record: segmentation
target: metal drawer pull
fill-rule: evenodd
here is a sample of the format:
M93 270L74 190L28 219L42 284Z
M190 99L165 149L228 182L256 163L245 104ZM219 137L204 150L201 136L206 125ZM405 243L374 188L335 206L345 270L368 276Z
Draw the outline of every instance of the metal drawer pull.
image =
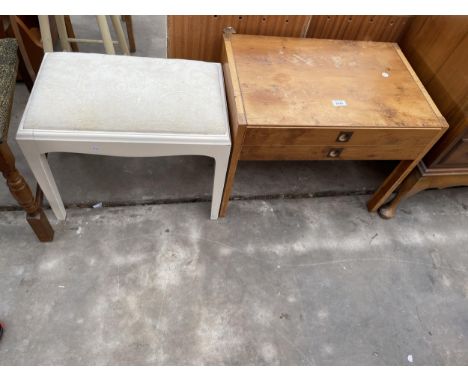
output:
M327 156L331 158L338 158L343 150L342 148L333 148L331 149L330 149Z
M343 132L343 131L339 133L337 138L336 141L339 142L348 142L351 138L353 134L353 132Z

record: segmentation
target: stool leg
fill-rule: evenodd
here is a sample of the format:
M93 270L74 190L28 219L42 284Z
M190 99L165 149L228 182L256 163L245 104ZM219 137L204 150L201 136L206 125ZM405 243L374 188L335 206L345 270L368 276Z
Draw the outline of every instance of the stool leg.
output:
M39 15L38 18L39 20L40 30L44 52L53 52L53 45L50 27L49 20L49 16L45 15Z
M120 47L124 55L129 55L130 53L122 26L120 18L120 16L112 15L111 18L114 29L117 35L117 38L119 42Z
M218 219L219 213L225 182L229 160L230 154L230 146L226 146L226 148L216 156L214 157L215 161L215 167L213 189L212 198L211 215L211 219L214 220Z
M38 152L34 145L36 142L18 140L18 143L36 179L48 201L54 213L58 220L65 220L66 216L66 212L62 200L51 171L45 154Z
M106 16L101 15L96 16L96 17L101 34L106 53L115 55L115 51L110 32L106 17Z

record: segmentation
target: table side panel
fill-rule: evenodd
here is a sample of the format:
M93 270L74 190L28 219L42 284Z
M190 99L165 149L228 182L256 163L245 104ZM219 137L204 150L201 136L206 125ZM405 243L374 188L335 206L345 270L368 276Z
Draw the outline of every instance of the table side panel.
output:
M240 144L239 125L245 125L246 123L244 109L241 92L239 86L238 79L231 47L229 37L225 37L223 41L223 47L221 59L221 63L223 70L225 85L226 95L229 113L229 119L231 127L231 136L234 144Z
M241 151L246 129L246 124L242 96L239 87L238 78L230 41L230 35L226 35L223 39L222 64L225 80L227 101L228 105L230 122L231 128L232 146L227 175L222 198L219 215L222 217L226 215L229 198L232 189L237 166Z

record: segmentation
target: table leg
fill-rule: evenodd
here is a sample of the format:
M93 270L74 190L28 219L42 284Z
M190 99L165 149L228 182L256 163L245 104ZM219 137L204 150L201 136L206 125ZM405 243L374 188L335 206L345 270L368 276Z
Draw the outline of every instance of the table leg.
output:
M242 126L233 126L232 131L232 147L226 179L223 196L221 203L221 207L220 211L219 216L224 217L226 214L230 196L231 194L235 175L242 148L242 144L246 128L247 127L240 125Z
M421 181L422 177L418 169L416 167L411 173L401 184L395 197L389 202L380 207L378 210L380 216L385 219L390 219L395 216L397 207L402 201L424 189Z
M373 195L367 204L368 210L371 212L376 212L388 199L401 183L416 166L418 164L418 160L412 161L406 160L402 160L396 167L379 188Z

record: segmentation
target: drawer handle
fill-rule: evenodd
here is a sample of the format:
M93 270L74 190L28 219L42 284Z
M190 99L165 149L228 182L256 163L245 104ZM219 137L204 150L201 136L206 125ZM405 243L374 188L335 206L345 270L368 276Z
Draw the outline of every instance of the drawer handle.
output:
M339 142L348 142L351 138L353 134L353 132L343 132L343 131L339 133L337 138L336 141Z
M341 154L343 150L342 148L334 148L330 149L327 156L331 158L338 158Z

